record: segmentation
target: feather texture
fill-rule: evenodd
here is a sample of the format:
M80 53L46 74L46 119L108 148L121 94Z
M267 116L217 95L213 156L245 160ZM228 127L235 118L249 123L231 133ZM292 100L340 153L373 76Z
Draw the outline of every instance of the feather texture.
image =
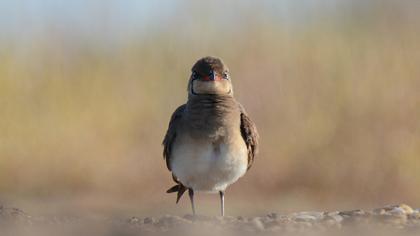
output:
M242 136L247 146L248 154L248 165L247 169L249 170L251 167L254 161L254 159L258 152L258 146L259 134L258 133L255 125L246 113L242 105L240 105L241 113L241 123L240 127Z

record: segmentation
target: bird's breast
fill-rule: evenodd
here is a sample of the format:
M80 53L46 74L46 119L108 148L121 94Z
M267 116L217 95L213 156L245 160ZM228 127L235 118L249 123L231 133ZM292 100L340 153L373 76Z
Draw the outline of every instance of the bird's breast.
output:
M208 139L197 139L190 135L186 134L179 137L174 146L171 167L174 174L184 185L198 191L221 191L241 177L246 172L247 164L247 151L246 146L242 138L238 136L225 141L214 142Z
M239 131L240 123L240 114L237 103L232 98L220 99L216 99L198 99L190 101L187 105L187 110L184 122L185 130L190 133L190 135L196 138L208 138L215 142L219 139L223 139L235 132Z

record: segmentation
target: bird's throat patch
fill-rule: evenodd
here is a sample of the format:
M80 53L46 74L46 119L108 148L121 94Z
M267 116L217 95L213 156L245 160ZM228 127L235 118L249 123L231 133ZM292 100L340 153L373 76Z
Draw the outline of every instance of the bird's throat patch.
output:
M217 95L230 94L231 92L231 85L230 81L226 80L208 81L193 80L192 83L192 92L195 94L212 94Z

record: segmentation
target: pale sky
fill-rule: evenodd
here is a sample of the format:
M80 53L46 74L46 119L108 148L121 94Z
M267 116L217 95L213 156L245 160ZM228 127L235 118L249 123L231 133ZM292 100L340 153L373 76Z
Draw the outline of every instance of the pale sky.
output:
M147 1L137 0L0 0L0 40L23 40L34 35L47 35L52 31L84 39L93 39L120 40L134 36L143 36L160 30L166 31L180 25L187 30L192 30L196 27L207 27L224 30L233 30L237 27L247 27L243 24L244 16L248 19L258 14L259 20L286 25L306 24L315 18L330 22L334 16L340 16L340 11L346 10L355 3L368 5L376 1L348 0L233 0L228 1L218 0L209 1L191 0L151 0Z

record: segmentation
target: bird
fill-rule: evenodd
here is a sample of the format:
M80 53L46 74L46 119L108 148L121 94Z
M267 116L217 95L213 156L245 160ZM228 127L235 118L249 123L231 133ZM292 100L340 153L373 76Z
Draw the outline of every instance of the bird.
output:
M233 87L229 69L219 57L207 56L196 61L191 70L191 75L188 81L188 98L186 103L178 107L171 116L166 134L163 141L163 157L176 185L167 190L167 193L177 193L176 203L178 203L183 194L188 190L193 216L196 216L194 197L194 192L219 193L220 201L220 210L221 216L225 216L224 203L225 189L235 182L251 168L258 151L259 137L255 123L251 120L244 108L233 96Z

